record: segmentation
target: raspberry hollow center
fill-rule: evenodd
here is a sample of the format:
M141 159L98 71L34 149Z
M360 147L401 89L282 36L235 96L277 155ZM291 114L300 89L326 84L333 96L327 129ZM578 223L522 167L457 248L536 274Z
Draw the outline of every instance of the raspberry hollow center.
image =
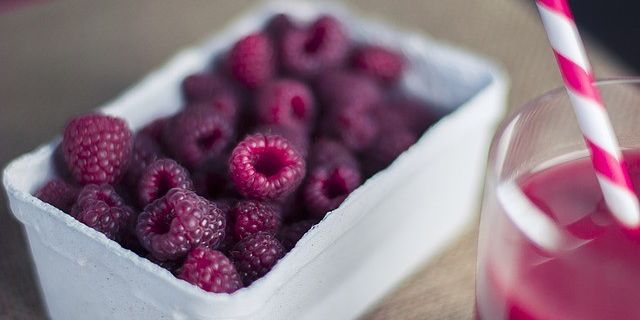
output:
M175 184L167 173L164 173L159 175L156 193L156 197L154 198L158 198L162 197L167 194L169 190L176 186L175 185Z
M325 182L323 186L323 192L327 198L332 199L346 195L350 193L347 183L336 169L329 177Z
M268 149L263 152L257 156L254 167L257 172L267 177L273 176L279 173L281 169L287 165L286 161L281 151Z
M213 130L213 131L203 136L198 138L196 142L198 146L201 150L211 150L218 142L222 136L222 132L219 130Z
M300 119L304 119L305 117L306 110L305 103L303 98L299 96L294 96L291 100L291 108L294 116Z
M315 29L311 37L307 41L305 44L304 48L306 53L312 54L317 52L325 41L327 31L325 27L320 27L316 29Z

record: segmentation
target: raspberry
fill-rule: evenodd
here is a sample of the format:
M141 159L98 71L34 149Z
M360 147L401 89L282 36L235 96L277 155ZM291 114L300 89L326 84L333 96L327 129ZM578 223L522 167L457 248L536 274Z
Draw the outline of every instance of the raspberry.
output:
M146 257L148 260L164 269L168 270L170 272L175 275L179 272L181 265L182 267L183 261L181 260L168 260L164 261L156 259L152 254L147 254Z
M382 97L382 92L378 85L371 78L364 75L353 72L343 71L332 71L322 75L316 80L315 85L318 100L322 102L329 110L329 112L338 112L343 108L350 106L354 106L360 109L369 109L380 101Z
M367 161L367 170L370 174L376 172L386 167L392 162L403 152L413 145L417 140L416 135L404 127L403 129L387 131L380 135L375 144L371 145L370 149L365 152Z
M279 40L282 36L285 33L290 30L296 27L290 17L286 14L280 13L281 14L274 15L267 23L265 30L273 39Z
M139 181L137 190L138 192L138 199L142 208L154 201L162 197L170 190L174 188L193 190L193 185L188 171L173 160L169 159L160 159L149 164Z
M57 178L54 178L42 186L35 194L37 198L59 209L64 212L69 213L76 200L78 195L78 191L75 187L61 179Z
M414 98L405 97L389 103L388 107L397 110L406 123L408 127L416 136L420 136L424 131L438 119L438 114L432 110L433 108Z
M178 278L182 279L208 292L221 293L231 293L241 288L242 284L241 278L232 262L221 252L203 247L197 247L188 254L186 259L178 274Z
M281 79L266 84L258 91L256 103L258 119L262 124L273 124L292 127L308 127L314 118L315 112L314 100L311 92L305 84L294 80L285 79Z
M139 134L143 134L151 137L156 142L159 147L162 146L164 128L168 122L170 118L168 117L164 117L155 120L147 125L141 129Z
M316 224L316 220L303 220L288 225L284 225L278 234L278 238L286 250L290 251L308 230Z
M303 195L309 214L314 217L320 218L330 211L337 208L346 198L352 191L360 185L361 181L359 170L355 167L343 164L332 166L322 166L314 168L311 172L304 187Z
M362 110L356 107L347 107L333 114L332 114L325 119L324 127L326 132L338 140L350 149L356 152L364 150L371 145L379 132L377 123L371 114L366 110Z
M285 249L272 234L259 233L248 237L238 242L230 252L230 256L234 262L238 271L240 274L245 285L249 285L257 279L263 276L270 271L280 258L284 257Z
M65 127L62 144L65 160L75 180L82 184L90 184L113 183L119 180L127 168L133 144L132 134L125 122L121 119L110 116L97 114L91 114L73 118Z
M232 87L227 84L220 78L208 73L199 73L190 75L183 80L182 85L183 94L189 106L206 104L225 118L233 122L238 114L239 102L234 92Z
M373 45L366 45L356 50L352 59L352 65L355 69L371 76L387 84L395 82L401 77L405 64L404 56L400 53L381 46Z
M202 106L194 106L183 111L172 118L169 124L165 127L164 134L167 149L179 162L190 168L194 168L202 164L204 161L221 156L227 146L232 139L234 134L233 130L228 121L213 111L209 108Z
M138 182L148 165L163 156L161 149L154 138L145 133L141 132L134 137L134 143L129 167L125 175L124 181L129 188L135 190L137 189Z
M141 243L157 260L175 260L185 256L189 251L197 246L205 246L211 248L216 248L224 238L225 222L224 212L215 204L188 190L176 188L171 190L163 197L147 205L144 211L139 215L136 229L137 235Z
M351 152L342 144L334 140L323 138L319 138L315 143L312 150L312 154L310 164L313 167L337 164L345 164L355 167L359 166L357 160Z
M290 142L292 146L296 149L302 157L306 158L308 152L309 144L309 140L308 133L305 129L297 127L288 127L277 125L263 125L253 129L253 134L258 133L266 135L277 135L281 136Z
M281 52L282 64L285 69L294 75L305 78L310 78L320 73L321 71L341 65L347 53L349 44L347 37L340 22L333 17L329 16L322 16L315 21L307 30L291 29L285 32L281 42Z
M276 135L253 134L247 137L236 146L231 155L229 162L230 177L239 192L246 197L264 200L279 200L283 199L297 188L305 174L305 161L292 145L283 137Z
M259 86L274 76L275 72L275 58L273 45L268 37L264 33L257 32L244 37L234 45L229 54L229 66L233 77L240 83L249 88L254 88Z
M234 234L236 239L240 240L257 233L263 232L275 235L281 224L281 214L280 210L276 205L254 200L245 200L237 203L234 209L235 222L234 229Z
M135 217L133 210L124 203L123 199L119 196L111 185L106 184L100 185L90 184L83 187L74 206L71 211L71 215L84 224L104 234L110 239L118 241L129 231Z
M208 199L217 199L229 192L231 187L229 181L227 169L227 161L215 160L206 162L206 163L196 169L193 174L193 181L196 192L200 195Z

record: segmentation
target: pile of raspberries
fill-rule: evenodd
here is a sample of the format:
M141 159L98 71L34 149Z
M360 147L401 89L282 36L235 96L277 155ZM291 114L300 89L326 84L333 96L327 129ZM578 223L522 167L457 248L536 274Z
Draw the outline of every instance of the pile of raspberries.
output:
M121 118L95 113L76 117L66 124L62 141L55 154L58 177L49 181L36 192L36 196L129 249L168 270L178 277L207 291L231 293L265 275L313 225L334 209L368 177L387 166L437 120L432 109L400 92L398 83L407 64L402 54L386 47L351 42L342 24L332 16L325 15L306 25L297 23L285 14L273 16L263 30L244 36L223 55L216 58L208 70L187 76L180 84L185 106L177 115L155 120L134 134Z

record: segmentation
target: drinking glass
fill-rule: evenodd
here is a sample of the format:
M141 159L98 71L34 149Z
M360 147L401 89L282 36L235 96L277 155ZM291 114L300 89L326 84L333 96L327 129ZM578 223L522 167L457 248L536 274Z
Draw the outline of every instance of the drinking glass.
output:
M640 241L620 228L607 211L590 165L587 151L566 91L560 87L530 101L506 119L496 133L491 148L479 234L476 291L476 318L484 320L519 319L640 319ZM640 78L622 78L597 82L630 170L634 186L640 184L640 115ZM540 199L534 199L528 192L542 195Z

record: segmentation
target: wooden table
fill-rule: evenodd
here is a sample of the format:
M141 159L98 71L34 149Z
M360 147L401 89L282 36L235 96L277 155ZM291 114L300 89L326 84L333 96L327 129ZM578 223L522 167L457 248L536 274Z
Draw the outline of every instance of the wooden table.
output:
M0 165L59 134L67 118L94 108L116 95L151 70L159 66L179 48L192 44L225 25L253 3L246 1L158 1L148 0L124 1L57 0L27 7L0 15ZM512 85L510 106L520 106L524 101L561 84L536 13L527 1L503 0L405 0L401 1L355 0L350 4L367 15L373 15L411 29L416 29L487 55L503 63L511 75ZM467 233L454 243L434 261L409 278L368 313L364 319L470 319L473 311L476 226L470 225ZM34 278L28 251L20 227L9 214L5 198L0 196L0 319L40 319L45 316ZM600 77L624 74L618 66L597 47L587 45L596 70Z

